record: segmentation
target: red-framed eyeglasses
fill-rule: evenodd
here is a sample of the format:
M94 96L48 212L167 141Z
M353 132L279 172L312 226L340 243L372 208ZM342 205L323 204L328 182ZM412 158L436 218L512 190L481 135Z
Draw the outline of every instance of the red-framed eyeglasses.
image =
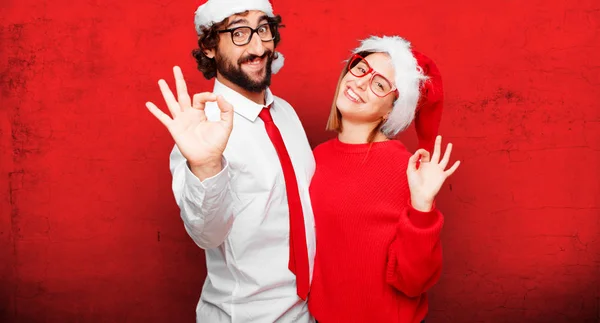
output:
M385 77L381 74L375 71L368 63L365 58L364 58L358 54L354 54L351 59L348 65L348 71L354 76L359 77L363 77L369 74L371 74L369 82L370 86L369 87L374 94L379 97L385 97L391 93L395 93L396 97L400 96L396 86Z

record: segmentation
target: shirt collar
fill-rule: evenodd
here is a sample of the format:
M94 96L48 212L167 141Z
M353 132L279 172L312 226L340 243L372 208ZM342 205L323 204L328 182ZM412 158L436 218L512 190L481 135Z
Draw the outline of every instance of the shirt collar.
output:
M238 114L252 122L254 122L263 108L272 104L274 100L273 96L269 88L266 88L265 95L265 101L266 105L261 105L254 102L245 97L241 94L232 89L220 82L215 78L214 88L213 92L218 95L222 95L233 106L234 112Z

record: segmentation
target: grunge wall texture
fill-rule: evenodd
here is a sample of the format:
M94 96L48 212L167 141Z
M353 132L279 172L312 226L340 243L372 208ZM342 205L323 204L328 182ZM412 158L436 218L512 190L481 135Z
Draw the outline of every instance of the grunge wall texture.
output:
M273 91L296 107L313 146L333 136L323 130L341 64L360 39L372 34L399 34L412 41L414 47L434 58L443 74L446 99L441 134L455 145L454 157L464 162L442 190L438 204L447 217L443 237L445 263L442 279L431 292L430 322L598 322L600 318L600 54L600 3L591 0L521 1L308 1L274 0L275 11L284 17L281 48L287 64L273 79ZM180 65L194 93L212 89L196 69L190 52L196 45L192 15L199 1L64 1L3 0L0 4L0 287L0 322L192 322L205 274L203 253L185 234L170 188L168 156L173 143L168 133L143 106L148 99L164 107L156 81L163 77L172 85L172 65ZM413 150L416 142L413 128L400 137Z

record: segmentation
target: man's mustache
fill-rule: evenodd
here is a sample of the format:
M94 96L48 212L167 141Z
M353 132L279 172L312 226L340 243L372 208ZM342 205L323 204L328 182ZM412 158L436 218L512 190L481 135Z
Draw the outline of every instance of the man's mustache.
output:
M245 56L238 59L238 64L240 65L247 62L251 61L257 58L262 59L266 57L272 57L273 53L273 52L269 50L270 51L266 51L263 55L259 56L250 54L250 55Z

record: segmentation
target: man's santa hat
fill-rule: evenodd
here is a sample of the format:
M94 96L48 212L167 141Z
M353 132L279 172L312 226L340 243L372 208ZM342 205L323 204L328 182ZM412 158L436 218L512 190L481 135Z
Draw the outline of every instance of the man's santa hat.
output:
M272 6L269 0L208 0L207 2L199 6L196 11L194 20L196 32L199 36L202 34L201 27L210 27L212 24L220 22L229 16L251 10L256 10L264 12L269 17L274 17ZM284 58L282 54L276 51L276 57L271 64L272 73L277 73L283 66L284 62Z
M440 73L436 65L431 59L419 52L412 50L409 41L397 36L371 36L361 42L360 46L353 51L354 53L365 52L379 52L386 53L390 56L395 72L395 83L399 93L399 97L395 102L392 110L382 127L382 132L390 138L395 136L401 131L407 128L414 120L420 147L432 151L433 145L438 132L443 104L443 91Z

